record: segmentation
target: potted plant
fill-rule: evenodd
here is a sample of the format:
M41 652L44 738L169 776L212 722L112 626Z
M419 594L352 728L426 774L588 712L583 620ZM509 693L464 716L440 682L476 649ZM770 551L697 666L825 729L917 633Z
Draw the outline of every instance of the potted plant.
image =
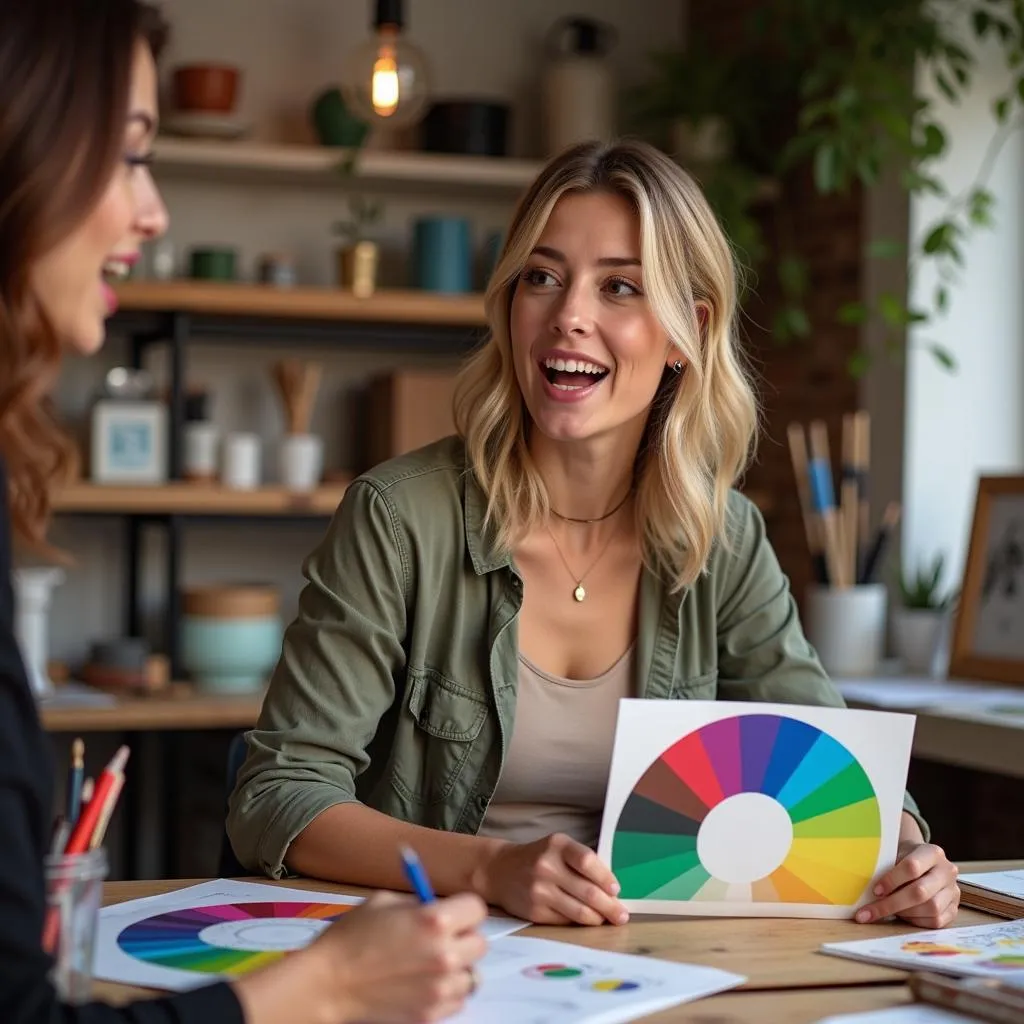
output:
M911 0L779 0L771 6L752 4L750 16L735 27L726 49L693 40L685 53L653 56L652 77L642 92L641 115L666 133L678 118L698 122L706 115L719 115L730 124L736 143L719 163L745 165L782 183L805 177L823 195L871 187L893 173L909 196L933 196L941 203L937 214L909 239L876 239L868 252L873 259L905 261L912 280L927 270L936 280L932 294L911 308L905 295L884 292L869 304L852 301L830 312L839 323L856 326L870 320L884 327L886 351L899 358L908 328L920 328L943 316L952 300L972 232L995 222L994 197L987 184L998 151L1024 121L1024 9L1019 0L970 0L957 8ZM969 94L979 67L987 71L1000 64L1008 87L992 104L992 135L988 146L977 157L977 172L965 188L951 192L936 171L950 144L947 126L926 84L932 84L951 103ZM815 330L806 305L815 285L813 261L808 258L783 203L774 210L776 245L763 250L767 271L775 273L783 296L773 326L776 339L812 338ZM954 357L937 343L921 340L941 366L955 370ZM749 194L737 220L755 226L757 194ZM706 64L728 58L728 83L717 79ZM850 363L850 371L860 375L868 365L867 352L857 352ZM735 207L737 194L730 190L726 195Z
M370 201L357 193L348 199L349 217L333 224L333 232L342 238L343 243L337 250L337 278L339 286L352 291L356 296L365 298L373 294L376 286L379 263L379 244L367 237L370 226L379 222L383 213L383 203Z
M632 116L641 124L668 130L667 146L674 157L686 167L716 164L732 156L735 139L734 120L741 109L733 62L709 47L695 40L686 52L664 52L653 54L654 72L650 80L632 92Z
M894 653L903 663L905 669L911 673L930 673L942 635L954 594L943 587L944 557L939 553L927 566L919 567L911 576L901 571L898 586L900 601L893 611L892 634Z

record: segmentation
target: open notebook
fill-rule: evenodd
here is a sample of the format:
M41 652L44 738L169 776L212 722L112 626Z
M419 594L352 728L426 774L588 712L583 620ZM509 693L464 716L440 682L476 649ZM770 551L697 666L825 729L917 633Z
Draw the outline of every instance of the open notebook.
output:
M1024 918L1024 870L995 871L961 874L958 879L961 892L961 901L962 905L1011 919Z

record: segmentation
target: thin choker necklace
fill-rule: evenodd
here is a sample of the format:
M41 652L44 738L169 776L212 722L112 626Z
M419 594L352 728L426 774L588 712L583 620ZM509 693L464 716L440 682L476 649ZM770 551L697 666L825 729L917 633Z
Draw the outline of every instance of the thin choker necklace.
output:
M608 512L598 517L592 518L576 518L563 515L552 508L550 510L551 514L563 521L580 524L591 524L600 522L609 518L621 509L632 495L632 489L631 487L620 502Z

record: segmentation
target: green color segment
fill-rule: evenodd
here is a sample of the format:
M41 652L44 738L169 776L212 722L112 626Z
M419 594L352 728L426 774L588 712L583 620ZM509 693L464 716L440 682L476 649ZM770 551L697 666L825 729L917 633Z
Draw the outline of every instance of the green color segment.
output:
M683 901L692 899L705 885L712 878L706 869L699 862L684 874L662 886L649 894L649 898L654 899L677 900Z
M699 862L696 850L636 865L614 872L621 887L620 898L627 899L645 898L657 889L690 870Z
M830 812L803 820L793 827L794 838L858 838L879 836L881 831L880 815L876 798L871 797Z
M184 970L195 970L207 973L227 973L247 962L254 954L248 951L212 950L199 953L194 952L162 957L158 960L162 965Z
M612 853L612 870L617 872L621 868L626 868L675 855L689 853L696 849L696 836L624 831L614 833Z
M793 807L789 813L794 824L876 796L865 772L858 762L854 761L839 773L819 787Z

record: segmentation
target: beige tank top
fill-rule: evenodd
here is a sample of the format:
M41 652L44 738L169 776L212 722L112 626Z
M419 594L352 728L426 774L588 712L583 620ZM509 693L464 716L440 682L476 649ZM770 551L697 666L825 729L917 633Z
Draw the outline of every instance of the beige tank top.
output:
M593 680L569 680L542 671L520 653L518 671L518 691L513 731L502 773L478 834L519 843L528 842L559 831L593 848L597 845L611 761L619 700L632 695L634 672L634 645L609 670Z

